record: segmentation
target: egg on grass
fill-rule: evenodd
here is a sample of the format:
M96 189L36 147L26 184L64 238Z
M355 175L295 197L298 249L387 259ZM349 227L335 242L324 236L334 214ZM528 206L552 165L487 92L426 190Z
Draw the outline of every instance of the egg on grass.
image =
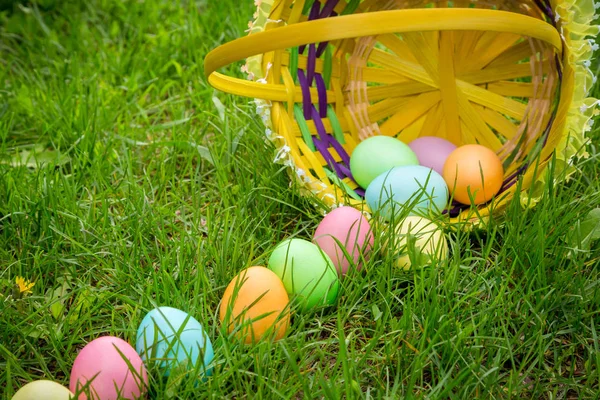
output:
M342 276L346 274L351 265L360 270L362 266L361 258L368 259L374 242L373 232L369 222L363 214L355 208L347 206L343 206L335 209L326 215L316 228L313 238L313 242L327 254L332 261L338 272Z
M67 388L55 382L48 380L38 380L29 383L20 388L13 396L11 400L68 400L74 398L74 394Z
M444 233L435 222L423 217L413 216L408 216L396 226L396 228L386 236L387 242L384 247L386 252L392 254L394 259L394 263L396 267L406 270L430 265L434 262L442 262L448 259L449 255L449 247Z
M168 377L175 371L187 374L191 372L197 373L203 380L208 376L212 375L212 368L211 363L214 357L212 342L201 324L194 317L183 311L172 307L162 306L148 312L141 322L137 331L136 350L143 360L150 365L157 366L162 370L163 376Z
M138 399L143 397L147 391L148 379L147 372L142 360L131 345L118 337L110 336L104 336L96 339L87 344L78 354L72 366L69 389L76 395L78 400L92 399L97 400ZM93 397L87 397L87 391Z
M289 303L289 297L281 280L273 271L261 266L252 266L242 271L231 280L224 293L221 302L219 312L219 318L222 324L227 327L228 333L235 332L236 337L241 338L247 345L270 338L278 340L284 337L289 325L290 316L288 307Z
M307 311L319 306L328 306L334 304L338 296L339 286L338 275L330 258L314 244L303 239L286 239L276 246L269 259L268 266L282 281L289 295L298 302L301 311Z

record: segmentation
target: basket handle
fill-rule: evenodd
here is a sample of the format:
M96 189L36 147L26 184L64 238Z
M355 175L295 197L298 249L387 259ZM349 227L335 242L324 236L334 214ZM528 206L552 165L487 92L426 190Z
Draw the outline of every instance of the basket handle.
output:
M547 42L561 52L562 48L562 41L558 32L551 24L533 17L511 12L483 9L435 8L437 9L412 9L381 11L339 16L288 25L239 38L215 48L207 54L204 63L205 76L213 87L224 92L240 96L275 101L289 101L288 89L282 84L265 84L227 76L215 71L222 67L258 54L315 43L391 33L448 30L482 30L517 34L534 38ZM294 99L299 102L303 99L300 87L295 87Z

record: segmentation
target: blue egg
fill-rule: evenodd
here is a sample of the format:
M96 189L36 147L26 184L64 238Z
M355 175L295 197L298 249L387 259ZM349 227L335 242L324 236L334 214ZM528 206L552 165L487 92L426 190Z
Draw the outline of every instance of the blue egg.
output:
M381 217L389 221L395 215L414 215L428 217L439 215L447 206L449 193L448 188L442 176L433 170L423 166L399 166L391 169L379 175L371 182L366 191L365 198L372 212L378 212Z
M210 364L214 356L212 344L201 324L194 318L183 311L170 307L160 307L149 312L142 321L137 331L136 350L145 363L152 362L159 365L164 372L164 376L169 376L174 369L187 371L198 368L200 375L212 376L212 368Z

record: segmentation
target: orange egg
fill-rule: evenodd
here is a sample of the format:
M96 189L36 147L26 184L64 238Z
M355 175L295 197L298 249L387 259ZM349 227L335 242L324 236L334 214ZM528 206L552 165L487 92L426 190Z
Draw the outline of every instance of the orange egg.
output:
M229 333L237 329L236 336L243 339L246 344L255 343L264 338L274 334L274 339L279 340L284 336L289 324L290 317L288 308L289 298L283 283L275 273L265 267L254 266L241 271L230 283L224 292L220 307L219 315L221 323L226 323Z
M504 173L502 163L500 159L493 151L486 147L474 144L460 146L450 154L444 165L443 176L455 200L463 204L471 204L471 196L474 199L473 204L480 204L490 201L492 197L498 193L502 186Z

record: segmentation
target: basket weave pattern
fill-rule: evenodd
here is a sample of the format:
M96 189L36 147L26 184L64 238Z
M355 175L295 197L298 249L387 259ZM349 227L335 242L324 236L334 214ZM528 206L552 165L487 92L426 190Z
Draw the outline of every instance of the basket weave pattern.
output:
M480 143L494 150L505 163L504 184L496 200L475 209L455 204L447 212L453 221L480 219L501 208L515 195L520 195L523 202L536 199L535 185L543 183L545 168L554 153L562 163L560 168L571 174L570 160L585 144L584 131L588 129L597 101L586 96L591 84L589 62L595 43L588 39L599 30L590 24L593 14L592 1L552 3L546 0L498 1L449 1L335 0L257 0L257 11L248 36L218 48L207 57L205 67L211 85L235 94L256 98L258 111L268 127L267 134L278 148L276 159L292 167L303 186L331 207L346 204L362 207L364 190L356 185L349 168L350 155L360 141L374 135L395 136L406 143L420 136L440 136L456 144ZM248 73L250 82L222 76L213 70L241 58L248 58L243 70ZM517 193L517 179L522 179L521 193Z

